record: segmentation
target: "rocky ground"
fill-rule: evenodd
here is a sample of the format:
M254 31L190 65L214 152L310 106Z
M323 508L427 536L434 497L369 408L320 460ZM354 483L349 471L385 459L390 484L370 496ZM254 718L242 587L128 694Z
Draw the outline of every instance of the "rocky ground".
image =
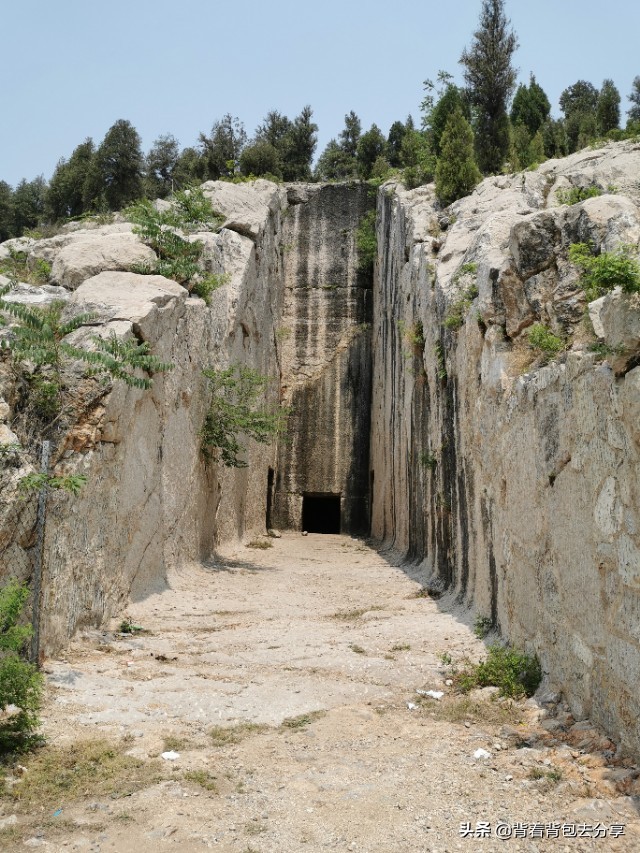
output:
M640 786L637 769L586 721L577 721L546 687L535 702L507 703L487 689L463 698L453 693L443 659L479 658L485 647L473 634L472 616L448 600L425 597L411 572L349 537L287 534L266 549L246 548L172 575L168 589L130 607L122 619L145 632L91 632L76 640L63 659L47 661L47 699L43 722L49 745L10 770L0 802L0 849L8 851L30 849L136 852L217 850L242 853L338 850L399 851L505 850L505 841L495 838L498 823L511 827L510 850L640 850ZM416 692L443 691L439 700ZM563 837L575 824L577 838Z

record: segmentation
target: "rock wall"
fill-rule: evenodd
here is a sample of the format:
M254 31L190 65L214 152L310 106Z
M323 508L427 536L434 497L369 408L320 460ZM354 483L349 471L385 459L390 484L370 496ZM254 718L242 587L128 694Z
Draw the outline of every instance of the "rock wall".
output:
M433 591L448 589L485 616L514 644L537 652L549 677L566 693L576 717L590 716L629 749L640 752L640 546L639 477L640 303L617 290L588 307L575 268L568 260L568 247L575 242L591 242L597 250L614 250L621 244L640 245L640 145L625 142L548 163L522 175L486 179L471 196L440 212L430 186L407 192L390 184L380 190L378 227L379 253L374 299L371 465L374 475L372 534L383 544L424 563L425 581ZM528 345L527 331L536 321L567 340L566 351L548 362ZM571 206L559 204L557 189L598 185L603 195Z
M371 369L370 332L372 301L372 274L359 268L355 234L365 214L376 204L367 185L298 185L289 190L290 207L284 226L284 299L282 324L277 333L282 343L282 381L283 403L291 409L287 433L288 440L280 443L275 480L272 518L274 526L302 530L304 495L340 495L340 530L351 533L367 533L369 528L368 477Z
M79 625L98 625L128 601L162 587L171 566L208 557L218 543L242 540L271 526L300 530L311 499L325 497L337 504L342 532L371 533L381 544L423 564L425 581L433 592L450 590L515 644L537 652L552 681L565 692L576 717L589 716L629 749L640 753L640 522L638 486L640 459L640 298L616 291L588 304L568 252L572 242L590 242L599 252L640 245L640 145L621 143L544 164L532 173L486 179L472 195L442 212L429 185L409 192L391 183L381 188L378 201L378 256L375 278L359 269L355 231L374 201L363 185L206 184L204 188L226 220L222 229L201 234L206 269L229 274L209 307L171 280L127 272L132 264L152 260L126 223L66 232L47 241L13 241L33 266L40 259L52 264L52 285L19 287L10 298L43 304L61 296L74 308L97 315L78 335L107 334L149 342L155 355L176 365L173 371L156 375L151 392L118 385L105 388L77 375L83 406L56 452L55 473L85 473L89 480L81 500L58 492L50 496L45 542L44 623L45 652L58 649ZM246 470L203 465L199 436L209 399L201 368L247 364L273 379L268 397L290 408L286 436L271 446L249 446ZM34 503L16 501L15 472L33 470L33 461L14 451L0 459L0 578L33 546L32 536L13 532L17 521L34 516ZM14 444L13 421L19 397L5 355L0 367L0 442ZM551 359L529 345L528 333L535 322L565 341L564 350ZM576 204L562 205L557 190L597 186L601 194Z
M209 399L202 368L246 364L272 379L270 402L277 405L280 378L275 331L280 324L282 281L280 234L286 199L284 190L269 182L259 180L250 186L213 183L204 185L215 209L227 217L222 230L195 235L205 243L204 262L209 271L227 273L226 284L213 294L211 307L168 278L124 272L132 255L151 251L137 246L126 222L91 232L71 232L47 241L18 241L30 260L42 256L52 263L58 287L26 288L29 299L48 300L62 295L75 310L93 312L96 318L76 335L112 333L150 343L152 353L175 367L171 372L156 374L151 391L136 390L120 383L101 391L91 379L84 409L56 451L54 473L85 473L89 481L78 499L57 491L49 495L46 530L42 636L45 653L60 648L79 626L100 624L132 598L144 596L164 585L168 569L185 562L209 557L217 543L242 539L265 528L268 468L274 465L275 446L251 446L248 451L249 468L204 467L199 436ZM12 543L3 552L2 576L12 572ZM14 413L8 404L3 419L9 425Z

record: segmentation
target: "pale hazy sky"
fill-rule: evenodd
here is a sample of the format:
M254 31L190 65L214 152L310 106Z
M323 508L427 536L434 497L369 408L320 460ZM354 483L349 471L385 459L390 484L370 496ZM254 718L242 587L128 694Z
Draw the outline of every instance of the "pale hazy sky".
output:
M310 3L291 0L246 0L241 3L222 3L215 0L108 0L0 0L0 89L3 93L0 124L0 178L14 185L23 177L50 176L57 161L90 135L98 143L116 119L129 119L141 134L145 151L159 134L172 132L183 146L194 144L201 130L208 131L214 120L229 112L244 120L249 136L268 111L275 108L293 118L308 103L320 128L318 153L342 128L344 114L353 108L366 128L375 121L386 134L391 123L411 113L418 120L423 80L444 67L460 79L459 57L477 24L482 0L369 0L357 3L334 0ZM600 86L605 77L612 78L623 95L622 111L626 111L633 78L640 73L640 3L629 0L507 0L506 8L521 43L514 60L525 83L533 70L557 110L559 92L581 78Z

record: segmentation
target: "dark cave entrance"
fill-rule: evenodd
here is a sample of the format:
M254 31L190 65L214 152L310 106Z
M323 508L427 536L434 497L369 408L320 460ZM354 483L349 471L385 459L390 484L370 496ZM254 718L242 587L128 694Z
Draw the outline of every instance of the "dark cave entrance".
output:
M272 526L273 495L274 489L274 481L275 473L273 468L269 467L268 472L267 497L266 510L266 529L269 530Z
M302 529L310 533L335 534L340 534L341 498L340 494L304 494L302 510Z

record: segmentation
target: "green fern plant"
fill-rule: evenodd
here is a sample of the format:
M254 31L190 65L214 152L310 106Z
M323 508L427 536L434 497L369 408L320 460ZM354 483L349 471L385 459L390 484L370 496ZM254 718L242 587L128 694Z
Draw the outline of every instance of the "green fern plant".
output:
M158 260L152 264L137 265L131 268L134 273L162 275L184 285L188 289L195 289L196 278L201 271L199 264L203 248L202 242L198 240L187 240L182 235L211 230L221 224L222 218L214 212L210 202L200 187L175 193L171 200L171 207L165 210L158 210L150 200L144 199L136 202L124 211L126 218L134 224L134 232L158 254Z
M69 343L68 336L95 318L92 313L80 313L70 317L64 317L65 303L58 300L44 307L14 303L4 298L11 289L11 284L0 288L0 319L6 324L9 317L13 319L8 335L0 341L0 350L9 351L15 364L20 368L30 367L25 375L30 389L30 400L38 416L48 423L60 413L64 400L65 387L63 377L64 368L74 362L85 363L88 376L101 376L123 381L130 387L148 389L152 382L150 376L143 376L141 372L149 374L170 370L173 366L150 354L148 342L121 341L113 334L107 338L92 336L85 346Z

